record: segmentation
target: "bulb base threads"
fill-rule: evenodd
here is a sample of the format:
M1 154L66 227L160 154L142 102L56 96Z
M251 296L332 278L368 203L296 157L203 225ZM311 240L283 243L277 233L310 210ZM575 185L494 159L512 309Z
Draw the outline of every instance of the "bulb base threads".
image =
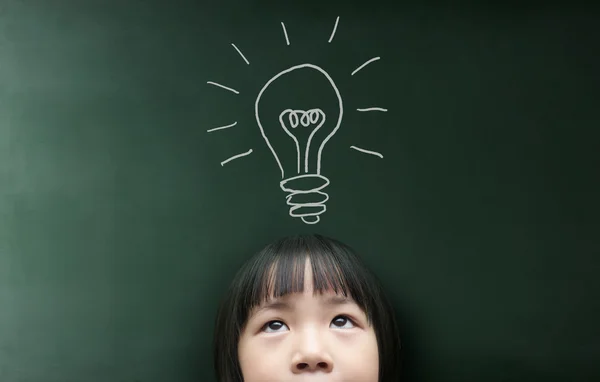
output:
M320 220L320 215L326 211L326 202L329 198L328 194L322 191L330 184L329 180L325 177L319 174L304 174L282 180L279 185L283 191L289 193L286 197L286 202L290 207L289 214L293 217L299 217L305 224L317 224Z

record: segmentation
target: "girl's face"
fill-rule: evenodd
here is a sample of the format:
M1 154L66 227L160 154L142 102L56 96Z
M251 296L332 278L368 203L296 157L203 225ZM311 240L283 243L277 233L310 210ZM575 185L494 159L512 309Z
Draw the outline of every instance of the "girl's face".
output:
M345 300L342 294L336 295L332 290L313 296L312 273L309 260L305 266L303 293L290 294L275 300L271 300L253 309L239 340L238 354L244 382L292 382L296 381L359 382L377 382L379 366L378 348L374 329L368 324L366 315L352 299Z

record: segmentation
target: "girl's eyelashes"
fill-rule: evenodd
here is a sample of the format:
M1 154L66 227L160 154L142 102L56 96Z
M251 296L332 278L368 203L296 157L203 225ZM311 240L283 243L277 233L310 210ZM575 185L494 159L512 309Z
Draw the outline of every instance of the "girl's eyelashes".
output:
M341 329L351 329L355 327L356 323L352 319L345 315L337 315L331 322L330 327ZM273 320L266 323L261 329L262 332L271 333L275 333L285 331L281 329L286 327L288 331L289 328L283 321L279 320Z

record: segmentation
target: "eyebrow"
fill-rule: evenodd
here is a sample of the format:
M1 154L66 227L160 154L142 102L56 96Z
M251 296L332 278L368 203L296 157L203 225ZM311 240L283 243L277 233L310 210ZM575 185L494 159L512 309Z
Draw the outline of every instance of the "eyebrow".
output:
M258 308L254 314L258 314L264 311L271 310L276 310L289 311L293 310L292 305L288 302L284 300L278 299L272 299L267 302L263 304ZM328 297L322 300L323 304L329 306L337 306L349 304L353 303L355 301L351 298L337 295Z

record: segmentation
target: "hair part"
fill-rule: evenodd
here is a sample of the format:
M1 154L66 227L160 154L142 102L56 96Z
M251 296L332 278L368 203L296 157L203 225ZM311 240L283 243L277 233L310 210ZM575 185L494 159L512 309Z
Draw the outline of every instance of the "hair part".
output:
M322 294L329 290L353 299L366 314L369 325L373 326L377 340L379 356L379 381L384 382L399 381L400 361L400 340L392 307L386 298L376 277L368 270L350 247L336 240L319 235L298 235L280 239L268 245L245 263L238 271L219 308L216 318L214 340L214 365L218 382L243 382L238 356L238 342L253 308L270 299L304 291L304 276L306 261L310 260L312 270L313 294Z

